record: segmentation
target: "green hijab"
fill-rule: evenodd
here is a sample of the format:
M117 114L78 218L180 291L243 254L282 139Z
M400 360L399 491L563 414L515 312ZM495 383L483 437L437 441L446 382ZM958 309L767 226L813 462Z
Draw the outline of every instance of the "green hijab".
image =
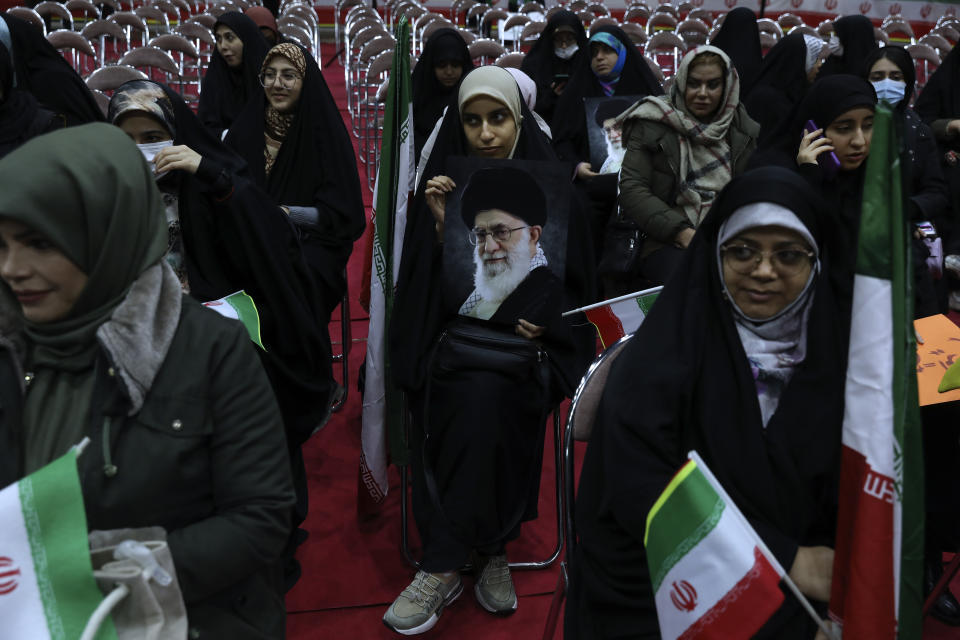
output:
M24 410L25 454L28 471L63 453L61 445L83 434L93 389L93 366L97 352L96 330L108 320L137 277L163 257L167 245L165 215L154 177L134 143L118 127L99 123L64 129L35 138L0 161L3 187L0 191L0 217L15 220L43 234L89 278L68 316L52 323L24 322L27 345L27 367L33 374Z

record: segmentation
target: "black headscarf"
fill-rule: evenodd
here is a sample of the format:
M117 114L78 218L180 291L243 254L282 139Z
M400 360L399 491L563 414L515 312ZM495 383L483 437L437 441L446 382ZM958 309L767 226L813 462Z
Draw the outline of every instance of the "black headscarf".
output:
M40 108L33 96L26 92L15 89L13 85L14 72L8 51L4 45L0 43L0 143L0 159L31 138L52 129L58 121L51 112Z
M949 53L934 73L928 80L916 101L915 108L923 120L929 124L940 119L954 119L960 117L960 47L955 46Z
M262 341L267 350L258 351L278 398L291 445L305 440L322 418L331 389L330 346L324 323L323 299L302 256L296 231L269 196L249 180L246 162L216 138L203 124L175 91L157 82L135 80L120 86L112 96L110 111L114 123L141 104L141 112L158 119L173 135L175 145L186 145L204 157L196 176L177 171L167 177L179 180L178 209L191 295L202 302L217 299L243 289L255 300L260 317ZM216 192L217 176L227 171L233 190L226 199Z
M591 67L591 58L588 45L585 54L580 57L563 94L558 101L551 127L553 132L553 139L560 159L572 162L588 161L589 157L589 141L587 133L584 98L599 97L606 95ZM595 31L609 33L623 44L626 50L626 59L613 95L630 96L663 95L662 87L627 35L619 27L604 25Z
M365 230L364 206L352 143L339 110L313 57L297 45L286 43L273 48L264 61L264 65L279 51L294 47L299 53L305 69L300 96L281 146L268 177L264 160L266 117L269 104L261 86L242 110L224 141L247 162L252 179L272 197L277 205L315 207L318 211L318 223L303 233L304 251L320 286L326 288L328 309L332 310L346 285L343 273L354 243Z
M249 99L255 96L260 86L258 78L263 60L269 47L258 27L249 17L240 12L232 11L221 14L214 28L222 24L230 28L243 43L242 64L238 69L230 69L217 47L215 47L205 76L202 82L198 112L201 122L217 134L226 129L230 128Z
M741 84L741 96L748 96L755 84L760 71L763 57L756 14L752 11L744 7L736 7L726 15L719 31L710 43L727 53L738 73Z
M916 72L912 55L905 49L898 46L889 46L874 50L865 58L860 75L869 82L870 71L874 64L882 58L888 59L896 65L902 73L906 85L904 97L896 106L896 110L902 114L908 107L915 88L916 80Z
M551 86L556 75L564 73L569 74L575 69L580 58L589 55L588 40L582 22L577 15L565 9L556 12L548 21L539 38L524 58L520 69L537 84L537 100L534 110L547 122L551 122L558 99ZM579 49L570 60L565 60L555 55L553 37L558 28L563 26L572 29Z
M716 253L721 224L742 206L765 201L789 208L819 243L830 222L823 206L799 175L781 168L766 167L735 177L720 195L648 316L612 367L603 393L581 476L576 505L579 544L572 577L567 633L579 630L581 638L645 636L659 631L643 545L647 513L691 449L696 450L781 564L790 568L798 545L833 544L842 419L844 368L836 363L843 344L834 319L835 305L826 262L814 279L813 300L807 321L806 355L783 390L776 410L764 429L754 377L723 290ZM755 638L810 638L817 630L795 598L788 597Z
M82 79L34 25L7 14L0 14L0 20L5 21L10 34L12 50L7 52L12 59L15 76L15 86L18 90L29 92L41 106L59 116L64 126L71 126L104 120L103 114L90 91Z
M749 114L762 126L757 147L762 150L769 144L777 127L784 123L793 121L795 111L809 87L805 63L807 49L802 33L796 32L785 36L764 57L760 70L752 91L744 101Z
M442 245L437 245L434 219L424 196L427 179L446 174L446 158L470 156L470 148L464 133L458 106L454 101L444 117L432 151L409 207L390 334L392 372L397 385L406 390L418 390L425 380L427 354L445 321L447 305L443 299L441 283ZM593 301L595 284L594 259L587 222L582 212L574 203L570 210L564 287L567 292L565 303L570 310ZM540 129L528 107L519 96L519 87L516 103L521 109L520 130L512 159L542 161L556 161L557 157L548 138Z
M873 23L864 15L853 15L841 18L834 22L834 30L843 48L843 54L830 56L822 66L817 78L824 78L830 75L841 74L859 75L863 62L878 46L875 36Z
M461 77L474 67L465 41L456 29L442 28L433 33L428 40L412 74L412 95L415 132L415 153L418 160L423 146L442 114L444 108L455 100L459 83L449 88L442 85L436 78L435 67L447 62L458 62L463 70Z

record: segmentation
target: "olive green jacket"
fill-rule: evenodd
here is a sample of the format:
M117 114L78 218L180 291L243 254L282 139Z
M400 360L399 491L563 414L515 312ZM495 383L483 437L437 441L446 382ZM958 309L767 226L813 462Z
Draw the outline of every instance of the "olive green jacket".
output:
M676 235L684 228L694 227L681 208L676 205L680 159L680 146L676 133L664 124L640 119L630 119L624 123L623 142L627 149L620 172L618 203L621 218L638 223L645 236L640 257L646 257L661 247L672 244ZM738 108L728 133L731 151L731 166L734 177L744 172L750 157L756 147L759 125L748 116L742 103Z

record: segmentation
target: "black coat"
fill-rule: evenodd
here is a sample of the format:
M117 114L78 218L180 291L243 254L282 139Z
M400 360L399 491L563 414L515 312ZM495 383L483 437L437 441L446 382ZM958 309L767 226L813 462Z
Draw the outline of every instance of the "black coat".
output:
M116 377L109 375L106 352L99 359L95 397L85 432L92 443L77 460L89 528L104 530L133 527L162 526L166 531L178 579L186 603L189 625L204 637L261 640L284 637L285 607L277 585L276 562L289 532L289 519L293 500L287 451L277 405L246 330L239 323L222 318L185 296L179 322L171 345L139 412L128 417L128 402ZM0 466L0 484L5 485L22 477L18 429L23 403L21 366L8 349L0 351L0 439L5 443ZM110 461L118 470L111 478L105 474L106 457L102 441L107 434Z
M578 65L580 58L590 55L587 43L587 37L581 20L573 12L562 10L555 13L547 23L537 41L523 59L521 70L534 80L537 86L537 99L534 109L546 122L551 123L559 97L554 91L552 86L559 73L569 76ZM572 58L565 60L555 55L553 37L558 27L566 25L573 29L578 49Z

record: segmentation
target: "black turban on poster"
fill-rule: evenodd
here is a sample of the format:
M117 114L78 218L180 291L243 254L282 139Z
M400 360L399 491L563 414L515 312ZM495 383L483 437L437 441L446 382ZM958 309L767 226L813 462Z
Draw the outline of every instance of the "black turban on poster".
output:
M543 192L534 178L527 172L519 169L506 167L492 167L479 170L473 174L461 197L461 216L467 228L473 228L475 219L478 213L495 209L506 212L532 226L544 226L547 221L546 201Z

